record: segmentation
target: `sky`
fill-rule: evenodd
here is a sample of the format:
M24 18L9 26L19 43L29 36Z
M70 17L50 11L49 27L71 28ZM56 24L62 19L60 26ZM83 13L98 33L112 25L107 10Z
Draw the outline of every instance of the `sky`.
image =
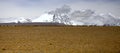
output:
M60 7L65 4L70 6L72 9L73 10L88 9L94 10L96 13L111 13L117 17L120 17L120 5L119 7L120 3L120 0L0 0L0 18L4 18L13 17L17 18L22 17L30 18L33 17L38 17L43 14L50 11Z

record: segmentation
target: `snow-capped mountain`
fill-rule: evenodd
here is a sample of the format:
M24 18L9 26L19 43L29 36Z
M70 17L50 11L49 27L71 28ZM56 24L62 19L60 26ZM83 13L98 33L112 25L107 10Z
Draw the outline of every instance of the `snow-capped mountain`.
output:
M71 13L71 8L68 6L65 5L60 8L58 8L54 10L47 13L41 15L40 17L32 19L33 18L26 18L22 17L16 18L0 18L0 23L21 23L36 22L52 22L63 23L67 25L94 25L101 26L105 25L116 26L120 26L120 17L116 17L112 14L111 13L105 14L104 13L98 14L94 11L90 9L88 9L73 11Z
M80 15L78 14L75 16L79 16L77 17L70 18L73 16L69 15L68 16L70 20L71 21L66 21L71 23L71 25L96 25L100 26L107 25L116 26L120 26L120 18L115 17L111 14L92 14L92 15L87 17L85 16L86 17L82 16L82 17L77 15ZM17 18L18 19L14 18L9 18L11 19L7 18L2 19L1 17L0 22L1 23L22 23L35 22L55 22L53 21L54 15L53 13L53 15L48 13L44 13L46 14L43 14L39 17L35 19L28 19L27 17L27 19L23 17Z
M48 13L44 14L43 14L39 17L31 21L34 22L52 22L53 20L53 15L47 14Z
M27 18L21 17L19 17L21 18L15 21L17 23L25 23L32 22L32 20Z
M21 17L17 18L9 17L11 18L0 18L0 23L23 23L32 22L32 20L28 18Z

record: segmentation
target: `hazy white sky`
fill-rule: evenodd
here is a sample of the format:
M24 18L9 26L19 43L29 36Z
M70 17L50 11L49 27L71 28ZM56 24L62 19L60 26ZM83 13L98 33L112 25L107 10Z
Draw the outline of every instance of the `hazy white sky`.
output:
M38 17L45 12L47 12L51 10L55 10L53 9L60 7L65 4L70 5L73 10L86 9L90 9L94 10L98 13L111 13L115 15L116 16L120 17L120 5L119 7L120 3L120 0L0 0L0 18L16 17L28 17L26 18L33 17Z

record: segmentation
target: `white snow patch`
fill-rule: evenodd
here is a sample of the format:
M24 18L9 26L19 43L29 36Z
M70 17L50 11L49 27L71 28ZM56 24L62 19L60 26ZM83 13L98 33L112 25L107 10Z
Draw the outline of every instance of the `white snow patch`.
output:
M38 18L35 19L31 22L52 22L53 20L53 15L48 14L44 14L42 15Z

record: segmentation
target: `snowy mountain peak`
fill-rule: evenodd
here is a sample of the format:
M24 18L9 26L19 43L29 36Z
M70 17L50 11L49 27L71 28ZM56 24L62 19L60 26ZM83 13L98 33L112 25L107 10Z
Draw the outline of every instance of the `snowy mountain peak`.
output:
M15 18L11 19L13 18L8 18L7 20L7 18L3 20L4 19L0 19L0 22L3 23L4 22L5 23L9 23L13 22L17 23L21 23L36 22L52 22L63 23L67 25L96 25L101 26L105 25L116 26L120 26L120 17L115 17L113 14L109 13L105 14L103 13L99 14L95 13L96 12L90 9L86 9L74 11L71 12L71 8L70 7L65 5L66 6L59 7L61 8L56 8L56 9L47 13L43 14L39 17L35 19L31 19L22 17L14 19Z
M42 14L41 16L31 21L34 22L52 22L53 20L53 15L49 14Z
M32 20L28 18L22 17L18 18L20 19L15 20L15 23L25 23L32 22Z

